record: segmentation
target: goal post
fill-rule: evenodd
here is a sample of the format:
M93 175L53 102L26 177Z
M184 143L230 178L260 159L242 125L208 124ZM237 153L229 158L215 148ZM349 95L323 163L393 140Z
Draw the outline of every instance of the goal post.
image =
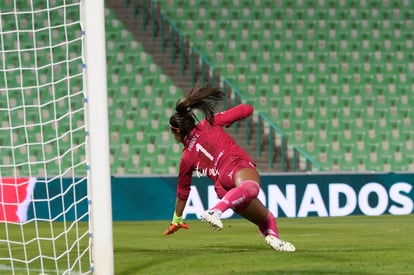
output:
M109 139L107 91L105 39L104 16L104 2L100 0L88 0L83 2L84 8L84 18L86 69L86 90L88 95L87 99L87 118L89 137L88 149L90 158L89 181L90 179L91 215L91 228L93 244L93 255L94 271L98 274L113 274L113 255L112 222L111 191L110 178Z
M0 274L114 274L112 228L112 217L108 125L104 8L104 2L97 0L2 0L0 4Z

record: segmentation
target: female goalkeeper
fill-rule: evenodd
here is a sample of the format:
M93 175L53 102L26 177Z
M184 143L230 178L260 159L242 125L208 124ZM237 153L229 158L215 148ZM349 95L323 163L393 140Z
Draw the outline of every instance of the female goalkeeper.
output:
M252 115L253 109L250 105L242 104L214 115L214 108L217 102L223 99L224 95L220 88L195 86L188 95L176 103L176 112L170 117L170 128L176 140L184 145L179 171L176 204L172 222L164 234L169 235L181 228L190 228L183 222L182 215L189 195L193 171L200 171L214 181L215 190L220 201L213 207L205 212L201 216L202 221L210 223L214 230L221 230L223 226L220 216L225 211L230 208L240 215L258 226L259 230L264 237L266 244L278 251L295 251L295 247L290 243L279 239L275 216L258 200L260 177L253 161L222 128L230 126L237 121ZM195 108L204 113L205 119L198 123L194 113Z

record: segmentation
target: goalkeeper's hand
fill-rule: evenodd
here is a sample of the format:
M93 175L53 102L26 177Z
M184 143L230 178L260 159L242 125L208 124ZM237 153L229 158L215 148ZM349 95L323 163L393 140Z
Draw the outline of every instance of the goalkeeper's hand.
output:
M181 228L187 229L191 228L185 222L184 224L182 217L178 217L175 212L173 218L173 219L169 227L164 233L164 235L169 235L174 233Z

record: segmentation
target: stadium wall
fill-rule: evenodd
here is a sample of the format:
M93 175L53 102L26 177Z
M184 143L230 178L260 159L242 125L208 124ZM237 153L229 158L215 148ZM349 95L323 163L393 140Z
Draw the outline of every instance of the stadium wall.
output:
M414 214L414 174L387 173L381 174L373 173L371 174L289 174L266 175L262 176L261 189L259 197L266 207L279 217L299 217L318 216L322 217L333 216L362 215L371 216L388 214L395 215ZM170 220L174 208L175 200L176 177L163 176L153 177L134 177L112 177L112 198L113 208L112 213L114 221ZM84 180L76 184L72 184L73 179L62 179L49 182L46 191L45 180L40 178L30 178L30 184L26 185L34 191L22 193L21 186L16 180L16 192L8 192L12 194L26 194L19 196L12 195L0 201L0 220L20 221L15 219L17 215L10 215L11 211L20 211L19 216L29 219L35 216L39 218L52 218L58 221L73 220L78 213L84 213L89 204L87 200L82 201L71 207L65 206L66 202L74 201L73 194L86 193L87 184ZM212 183L205 177L194 176L192 188L184 215L186 219L197 219L202 212L213 205L217 200ZM226 211L223 218L237 218L238 216L231 211ZM70 185L79 190L72 192L61 193ZM32 194L36 201L35 207L29 201L28 193ZM10 209L9 205L20 205L30 206ZM47 200L53 201L49 208ZM22 209L26 209L27 213L21 213Z
M261 189L259 196L262 202L278 217L336 216L359 215L365 215L369 216L386 214L401 215L414 213L414 179L413 174L400 174L389 173L385 174L325 174L311 175L307 174L273 175L262 176ZM115 220L161 220L170 219L175 206L175 198L176 178L170 177L158 177L154 178L113 178L113 214ZM184 215L186 219L198 218L203 211L216 203L217 198L210 180L204 177L194 177L192 188ZM233 218L238 217L231 210L225 213L225 218Z

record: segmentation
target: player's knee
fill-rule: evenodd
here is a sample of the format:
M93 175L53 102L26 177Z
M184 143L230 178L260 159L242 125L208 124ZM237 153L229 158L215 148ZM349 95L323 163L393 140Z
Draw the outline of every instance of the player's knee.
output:
M251 201L245 201L241 203L236 206L234 206L233 205L232 210L235 212L239 214L243 212L249 205Z
M260 189L259 184L256 182L252 180L246 180L239 186L242 188L246 191L247 197L250 200L257 197L259 193Z

